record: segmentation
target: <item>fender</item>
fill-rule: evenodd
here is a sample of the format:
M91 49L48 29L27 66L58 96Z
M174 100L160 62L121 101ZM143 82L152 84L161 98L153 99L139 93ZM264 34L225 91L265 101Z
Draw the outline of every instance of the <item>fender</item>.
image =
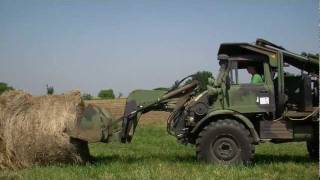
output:
M191 132L192 133L194 134L201 130L204 125L205 124L206 124L214 119L214 117L222 115L226 115L235 117L238 120L246 126L249 130L253 138L255 143L258 143L260 140L259 136L254 127L252 123L248 118L237 112L232 110L217 110L215 111L210 113L198 122Z

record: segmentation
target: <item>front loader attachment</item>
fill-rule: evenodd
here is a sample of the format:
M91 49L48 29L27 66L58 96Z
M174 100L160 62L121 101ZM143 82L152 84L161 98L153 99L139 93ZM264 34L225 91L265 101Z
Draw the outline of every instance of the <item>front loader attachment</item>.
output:
M122 124L121 141L122 143L131 142L133 136L139 120L142 114L146 113L150 111L167 111L172 112L176 107L177 102L182 98L183 99L189 96L198 85L198 81L194 81L190 83L178 88L171 90L167 91L159 90L136 90L129 94L126 104L125 109L124 116L120 119L122 119Z
M99 142L120 141L123 143L131 142L134 133L141 115L150 111L173 111L177 102L183 97L184 98L189 95L198 84L197 81L191 83L175 89L167 91L161 90L136 90L129 94L125 107L124 115L119 119L115 119L110 112L105 109L90 104L86 106L83 113L74 127L66 131L67 134L73 138L81 139L90 143Z
M103 108L90 104L86 106L81 116L78 120L74 127L70 128L66 132L70 137L80 139L86 141L90 143L101 142L108 143L109 141L113 141L130 142L133 135L139 119L142 113L147 112L151 110L155 110L158 103L159 98L163 96L167 91L153 90L136 90L130 94L126 103L124 114L120 119L116 119L112 116L110 112Z
M122 143L131 142L131 140L134 134L137 125L141 115L151 110L155 110L160 107L156 107L159 105L159 100L166 92L167 91L157 90L135 90L128 95L127 101L125 106L124 115L122 118L122 129L121 136L120 138Z

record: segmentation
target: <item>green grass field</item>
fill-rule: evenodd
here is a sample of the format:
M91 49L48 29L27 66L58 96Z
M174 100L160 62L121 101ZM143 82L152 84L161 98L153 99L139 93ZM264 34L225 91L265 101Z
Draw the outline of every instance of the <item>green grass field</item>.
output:
M318 179L318 162L312 161L308 159L305 143L271 144L267 143L256 146L255 162L249 166L232 166L210 165L197 162L195 155L194 147L190 145L187 146L176 143L175 139L167 134L164 125L146 125L138 128L136 136L131 144L94 144L90 146L91 153L96 159L93 164L81 165L53 165L45 167L37 167L16 171L6 171L0 173L0 179L269 179Z

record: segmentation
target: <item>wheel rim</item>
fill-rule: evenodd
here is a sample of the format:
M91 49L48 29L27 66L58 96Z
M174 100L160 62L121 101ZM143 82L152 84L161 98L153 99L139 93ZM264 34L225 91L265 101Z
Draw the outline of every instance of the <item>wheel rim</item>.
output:
M220 160L223 161L230 161L237 158L239 156L240 152L239 148L236 142L233 138L229 137L223 137L219 138L215 141L212 144L212 151L215 157Z

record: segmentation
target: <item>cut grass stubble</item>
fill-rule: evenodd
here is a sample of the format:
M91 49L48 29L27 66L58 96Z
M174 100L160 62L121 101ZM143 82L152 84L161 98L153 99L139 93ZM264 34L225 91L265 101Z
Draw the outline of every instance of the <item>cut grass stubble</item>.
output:
M140 126L131 144L120 144L116 143L106 144L99 143L90 145L90 152L95 158L94 162L83 166L79 165L54 165L43 167L33 167L26 170L1 172L0 176L22 179L318 179L318 162L312 161L308 158L307 151L304 143L294 143L276 144L266 143L256 146L256 153L254 157L254 163L249 166L233 166L211 165L199 162L196 159L194 146L190 145L185 146L177 143L174 137L169 136L166 132L164 125L158 124Z

